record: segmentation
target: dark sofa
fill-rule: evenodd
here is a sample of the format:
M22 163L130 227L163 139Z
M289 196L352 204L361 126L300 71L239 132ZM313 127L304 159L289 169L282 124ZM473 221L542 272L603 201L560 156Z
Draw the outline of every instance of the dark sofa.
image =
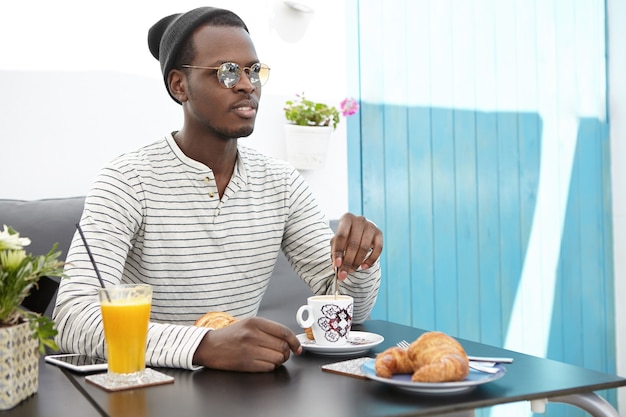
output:
M0 199L0 226L5 224L12 227L23 236L31 239L31 245L27 246L27 251L37 255L47 253L52 247L54 243L58 243L64 260L75 231L75 225L79 220L83 209L84 197L34 200L30 201ZM263 299L258 315L283 323L298 333L298 327L295 320L295 314L299 306L306 303L306 299L311 293L308 287L299 279L281 252L278 258L268 289ZM49 316L54 306L54 292L58 279L52 281L41 280L41 293L31 295L24 305L34 310L41 309ZM45 294L50 291L52 295L51 301ZM336 221L332 221L331 226L336 228Z

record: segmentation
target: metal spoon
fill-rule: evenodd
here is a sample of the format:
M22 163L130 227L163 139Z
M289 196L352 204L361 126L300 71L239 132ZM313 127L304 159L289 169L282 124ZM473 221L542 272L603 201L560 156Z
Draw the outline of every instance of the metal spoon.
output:
M339 295L338 272L339 267L335 267L334 270L335 270L334 283L334 298L337 299Z

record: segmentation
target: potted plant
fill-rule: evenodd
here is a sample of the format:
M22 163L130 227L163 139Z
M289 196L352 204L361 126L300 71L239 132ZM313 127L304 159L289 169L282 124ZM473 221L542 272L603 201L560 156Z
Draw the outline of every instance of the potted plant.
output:
M303 93L296 95L296 100L287 100L284 109L286 121L285 132L287 144L287 159L298 169L317 169L324 166L329 140L332 133L336 128L340 120L340 115L347 116L355 114L359 107L357 101L351 98L346 98L340 102L340 110L333 106L307 99Z
M61 253L56 251L57 245L54 245L48 254L36 256L26 252L23 247L30 244L30 240L19 235L13 228L5 226L0 233L0 410L10 409L38 390L38 353L44 353L46 347L57 349L54 339L57 333L53 321L49 318L25 309L21 305L32 289L37 286L39 279L44 276L63 277L63 262L58 259Z

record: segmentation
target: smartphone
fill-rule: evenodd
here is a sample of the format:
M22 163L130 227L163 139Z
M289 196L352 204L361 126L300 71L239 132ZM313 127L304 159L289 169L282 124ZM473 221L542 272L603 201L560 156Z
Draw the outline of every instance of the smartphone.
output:
M90 373L103 371L107 370L107 362L101 359L80 354L57 354L53 355L49 355L45 357L45 361L71 370L80 373Z

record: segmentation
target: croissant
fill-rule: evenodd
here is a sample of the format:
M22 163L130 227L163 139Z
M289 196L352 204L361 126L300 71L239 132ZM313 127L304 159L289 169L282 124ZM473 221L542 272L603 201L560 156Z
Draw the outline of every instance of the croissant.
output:
M209 312L206 313L195 321L194 326L203 327L209 327L215 329L220 329L229 325L239 320L225 312Z
M409 358L406 350L398 347L392 347L387 349L378 355L377 356L375 362L375 370L377 375L386 378L390 378L393 374L408 373L414 373L414 367Z
M469 373L469 361L464 350L458 341L442 332L427 332L414 341L406 350L396 347L390 348L378 355L375 361L375 368L377 375L387 378L394 374L407 373L412 374L412 381L419 382L449 382L463 380Z
M469 361L463 348L457 340L442 332L427 332L421 336L408 347L407 351L410 361L415 365L415 372L413 373L412 380L418 382L446 382L463 380L469 373Z
M313 332L311 327L309 327L304 329L306 335L309 340L315 340L314 337Z

